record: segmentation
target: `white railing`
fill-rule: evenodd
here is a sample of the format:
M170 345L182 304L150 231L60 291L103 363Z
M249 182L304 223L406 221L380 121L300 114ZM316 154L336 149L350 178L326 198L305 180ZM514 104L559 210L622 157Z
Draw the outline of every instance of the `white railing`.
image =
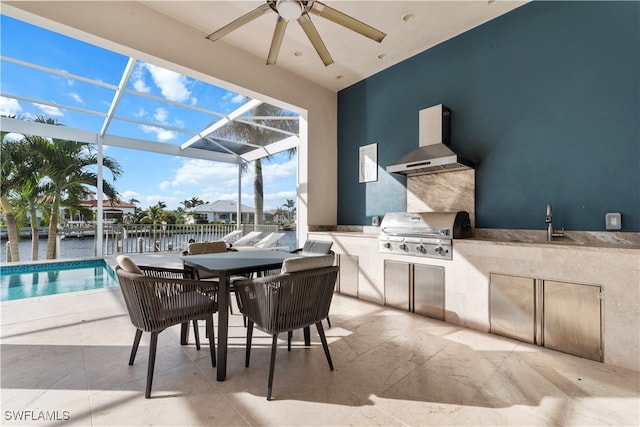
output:
M197 224L193 225L179 224L166 225L162 224L132 224L130 225L105 225L104 230L103 251L104 255L112 255L118 253L140 253L149 252L180 251L186 248L190 240L199 241L212 241L219 240L224 236L237 229L237 224ZM279 229L279 225L263 225L243 224L241 227L244 235L250 231L275 232Z

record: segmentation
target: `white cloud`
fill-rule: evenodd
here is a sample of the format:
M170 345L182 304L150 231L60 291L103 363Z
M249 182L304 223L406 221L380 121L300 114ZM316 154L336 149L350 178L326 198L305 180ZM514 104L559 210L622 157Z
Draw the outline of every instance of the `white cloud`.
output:
M271 182L285 178L291 177L296 175L297 171L297 160L295 157L280 164L274 163L263 162L263 178L265 182Z
M135 90L142 93L146 93L150 92L150 87L146 85L146 84L143 80L139 79L134 81L133 85Z
M165 108L159 107L155 110L154 118L156 121L162 124L167 124L167 120L169 115L169 112Z
M131 199L135 199L140 200L141 194L138 192L132 190L129 190L122 192L120 196L122 201L127 201L127 202Z
M162 181L158 186L158 188L162 190L166 190L166 189L170 188L170 187L172 183L169 181Z
M155 84L159 87L163 96L168 99L173 101L182 102L188 101L192 93L187 89L188 80L185 76L175 72L161 68L151 64L144 64L145 68L149 71Z
M176 134L174 131L162 129L157 127L145 125L141 125L141 129L146 133L155 133L157 141L162 142L166 142L171 140L175 138Z
M139 112L134 113L134 116L139 118L144 117L147 113L145 109L141 107L140 107L138 111Z
M144 80L145 75L144 72L144 66L142 63L138 63L134 69L131 76L131 80L133 81L133 86L135 90L139 92L146 93L150 92L150 88Z
M231 92L227 92L223 97L223 99L231 102L235 104L237 104L245 102L247 98L243 95L237 94Z
M3 97L0 97L0 114L7 116L14 115L18 115L22 111L22 107L17 100Z
M80 95L74 92L73 92L69 94L70 97L74 99L77 103L84 104L84 102Z
M175 177L172 181L172 186L187 185L194 185L206 187L214 186L215 187L228 187L237 186L237 178L238 174L236 165L197 159L189 159L184 161L182 165L176 171Z
M60 109L56 107L39 104L34 104L37 108L41 110L45 115L50 116L60 117L64 116L64 115Z
M282 199L291 199L295 200L297 195L295 190L293 191L283 191L276 193L265 194L264 196L264 200L267 201L278 201Z

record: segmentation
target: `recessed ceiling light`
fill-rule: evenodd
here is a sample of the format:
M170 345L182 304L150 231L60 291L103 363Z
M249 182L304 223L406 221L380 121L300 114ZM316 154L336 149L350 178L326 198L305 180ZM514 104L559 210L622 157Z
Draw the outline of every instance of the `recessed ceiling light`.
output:
M409 22L413 20L414 19L414 15L412 13L408 13L402 16L402 20L405 22Z
M383 59L387 57L387 54L385 53L382 53L378 54L377 58L379 59Z
M335 77L337 78L335 79L340 80L344 78L344 77L343 75L339 75Z
M487 2L489 5L493 5L493 4L497 3L498 0L487 0Z
M294 54L294 56L299 57L303 55L303 52L299 51L295 51Z

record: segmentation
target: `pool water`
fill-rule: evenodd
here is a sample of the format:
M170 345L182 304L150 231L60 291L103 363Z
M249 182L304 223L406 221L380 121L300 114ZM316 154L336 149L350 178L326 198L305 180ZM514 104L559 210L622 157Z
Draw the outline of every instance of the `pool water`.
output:
M0 269L0 301L4 301L96 289L118 286L118 282L114 272L103 260L83 260L76 261L13 265L3 265Z

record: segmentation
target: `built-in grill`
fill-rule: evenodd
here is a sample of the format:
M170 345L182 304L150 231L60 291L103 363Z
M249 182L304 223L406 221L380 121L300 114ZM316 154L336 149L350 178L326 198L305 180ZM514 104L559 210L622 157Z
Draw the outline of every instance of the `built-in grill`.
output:
M452 240L472 237L472 229L468 212L463 211L456 212L433 212L411 213L406 212L388 213L384 216L380 226L381 231L379 237L379 249L381 253L399 254L422 257L452 260Z

